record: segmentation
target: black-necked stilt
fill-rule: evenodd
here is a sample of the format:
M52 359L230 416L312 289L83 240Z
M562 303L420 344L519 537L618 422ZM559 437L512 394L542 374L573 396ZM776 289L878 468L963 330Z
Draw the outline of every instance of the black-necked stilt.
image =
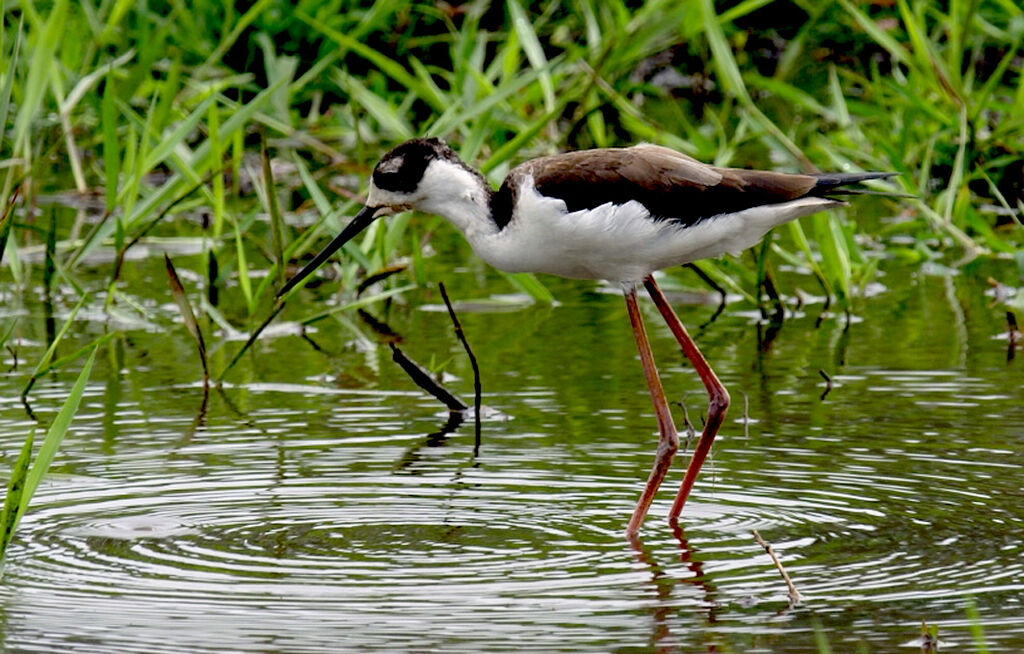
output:
M626 530L636 534L680 444L636 301L636 288L642 281L669 328L706 387L710 397L706 423L668 517L678 518L730 403L728 394L652 278L653 271L751 247L774 226L842 203L832 196L852 192L841 187L866 180L890 177L894 173L796 174L714 167L667 148L646 144L625 148L597 149L542 157L514 167L496 192L479 172L465 164L449 146L437 139L414 139L384 154L371 175L367 203L339 235L279 291L279 297L297 285L339 248L379 217L412 209L440 215L456 225L482 260L504 271L548 273L570 278L603 279L621 283L644 372L659 424L660 436L655 464Z

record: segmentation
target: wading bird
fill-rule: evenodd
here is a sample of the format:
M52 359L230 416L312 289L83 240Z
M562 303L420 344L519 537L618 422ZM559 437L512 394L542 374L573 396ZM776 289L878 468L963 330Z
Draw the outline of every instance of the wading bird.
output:
M642 283L709 393L707 420L668 517L673 521L679 516L729 406L729 395L698 349L651 276L654 271L744 249L756 244L772 227L843 203L834 196L858 192L842 187L867 180L890 177L894 173L798 174L715 167L665 147L643 144L627 148L596 149L541 157L513 168L497 191L440 139L414 139L386 152L372 172L366 204L340 234L278 292L278 298L296 286L338 249L380 217L412 209L443 216L462 232L476 253L488 264L507 272L536 272L583 279L602 279L620 283L661 433L654 466L626 530L631 535L637 532L680 444L637 304L636 287Z

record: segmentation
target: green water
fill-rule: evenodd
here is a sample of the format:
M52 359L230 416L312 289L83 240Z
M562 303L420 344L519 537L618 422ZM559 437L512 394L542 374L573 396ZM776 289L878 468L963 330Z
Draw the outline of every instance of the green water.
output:
M102 293L83 310L62 353L111 329L120 333L102 349L78 416L9 553L0 593L1 646L8 651L152 652L515 651L816 652L815 629L821 629L834 652L918 647L921 621L938 625L940 640L953 651L972 651L966 603L973 600L991 651L1024 651L1024 468L1024 408L1020 350L1007 352L1004 304L992 301L987 276L1015 284L1017 267L1006 261L974 262L952 277L886 261L873 297L860 302L851 325L808 303L774 332L739 301L711 321L715 306L688 304L668 293L735 401L677 531L663 520L685 462L679 459L636 544L622 534L654 456L655 423L620 295L611 289L547 278L559 302L550 307L501 297L510 287L460 248L432 260L428 276L446 281L483 371L485 418L480 455L474 457L472 424L441 434L447 412L411 383L358 315L346 313L361 335L330 319L300 339L291 321L331 298L331 284L308 292L205 401L195 351L167 291L159 242L125 268L123 289L148 315L119 303L115 319L103 313ZM47 312L38 280L26 293L13 293L7 270L2 271L0 327L18 317L17 359L5 352L0 375L0 449L9 467L31 423L17 395L46 346ZM424 364L449 360L447 386L471 401L473 376L436 293L429 289L366 308L401 336L404 352ZM666 388L699 422L706 396L647 300L643 307ZM78 373L70 369L40 379L28 400L39 420L50 421ZM806 602L788 610L785 585L750 530L772 543ZM185 284L195 290L201 265L192 242L171 247ZM215 330L208 335L217 371L242 343ZM105 289L109 263L86 264L80 278L92 288ZM57 291L51 306L58 328L75 298ZM783 274L783 291L816 289L806 276ZM821 369L831 375L833 387L826 397Z

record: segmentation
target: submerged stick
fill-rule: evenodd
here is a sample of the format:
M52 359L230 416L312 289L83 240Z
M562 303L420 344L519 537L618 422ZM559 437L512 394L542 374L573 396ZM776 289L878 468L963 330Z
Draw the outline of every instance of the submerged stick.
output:
M389 343L392 353L393 360L407 373L414 383L444 404L452 412L463 412L469 407L452 393L431 377L429 373L406 355L402 350L393 343Z
M821 377L825 380L825 388L824 392L820 396L819 400L824 400L827 395L829 394L833 387L831 378L823 369L819 369L818 372Z
M685 393L677 404L681 407L683 415L683 422L687 435L685 441L680 449L679 454L680 456L687 451L693 440L696 436L696 431L690 419L685 401Z
M481 397L482 393L478 363L465 336L460 322L446 292L443 282L438 282L439 289L453 323L456 335L461 342L468 355L474 375L474 403L475 437L474 455L478 454L481 440Z
M765 551L769 556L788 588L789 599L791 607L800 603L803 599L788 575L774 551L771 545L764 540L760 535L757 530L751 530L755 540Z
M1013 362L1015 355L1017 340L1021 335L1018 326L1015 314L1008 310L1006 313L1006 317L1008 329L1008 347L1006 355L1006 359L1007 363Z

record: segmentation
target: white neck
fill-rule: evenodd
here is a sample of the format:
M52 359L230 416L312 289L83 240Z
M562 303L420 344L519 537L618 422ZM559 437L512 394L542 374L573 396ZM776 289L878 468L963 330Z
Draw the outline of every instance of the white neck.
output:
M474 247L479 239L499 231L491 217L490 198L493 192L482 178L454 163L436 159L429 164L417 188L417 198L412 204L418 210L439 215L447 219L461 231Z

